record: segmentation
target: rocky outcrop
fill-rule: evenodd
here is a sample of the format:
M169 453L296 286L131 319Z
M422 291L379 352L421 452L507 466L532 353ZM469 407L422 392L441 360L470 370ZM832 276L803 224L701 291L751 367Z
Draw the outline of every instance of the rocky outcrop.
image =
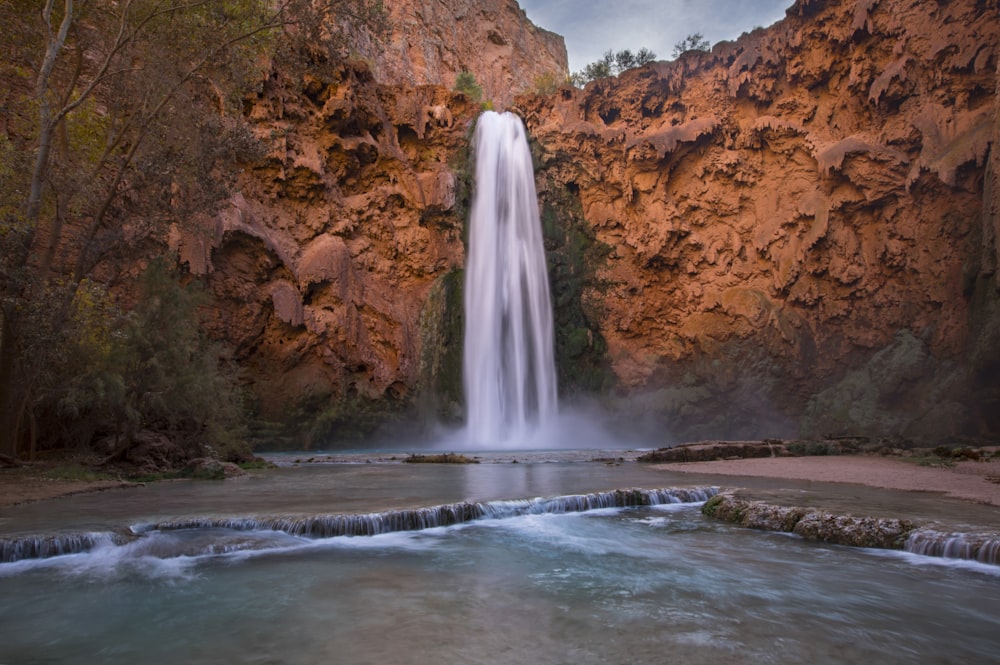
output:
M452 90L458 72L471 71L484 91L484 100L503 106L514 93L534 89L537 80L565 80L567 68L563 38L533 26L513 0L438 0L428 3L393 2L387 7L393 28L387 43L371 43L364 34L352 35L353 55L339 63L316 63L301 73L275 69L246 107L254 132L269 154L241 175L238 192L215 218L206 216L174 229L169 241L190 273L204 277L215 300L208 313L208 333L227 342L234 359L246 368L264 439L271 445L285 438L293 448L319 441L364 439L395 409L413 405L423 384L422 407L447 419L459 419L461 338L460 310L463 224L470 184L466 175L471 125L481 109L480 103Z
M435 86L405 87L377 85L365 62L351 61L327 70L316 69L300 84L276 72L249 106L249 115L257 135L271 151L240 179L240 190L225 211L199 228L177 229L172 241L187 269L205 278L215 299L207 325L212 336L226 340L252 380L258 409L264 421L293 421L319 437L347 421L364 422L366 404L373 401L412 402L419 379L421 311L436 280L462 264L462 209L468 186L461 177L466 161L468 127L480 109L463 96ZM325 421L324 431L314 429L316 421ZM294 446L309 443L297 437Z
M920 555L977 561L985 564L1000 565L1000 535L993 531L966 526L964 531L942 530L941 525L923 524L903 519L888 517L860 516L828 512L799 506L778 505L752 499L733 491L724 491L708 499L702 506L702 512L707 516L746 528L795 534L807 540L848 546L902 550Z
M498 109L507 107L514 95L564 82L569 76L565 44L562 37L533 25L515 0L431 0L422 2L387 2L393 28L387 44L360 43L357 48L373 63L377 81L402 86L438 85L453 89L458 74L464 71L472 73L483 90L484 101L490 101Z
M787 456L791 455L781 441L705 441L655 450L640 456L637 461L653 463L679 463L709 461L721 459L745 459L767 457Z
M806 539L842 545L891 549L903 549L910 533L916 528L915 524L907 520L835 514L801 507L774 505L741 497L729 492L724 492L713 497L703 505L702 512L706 515L744 527L770 531L793 533Z
M659 435L682 440L719 436L889 434L929 437L998 429L995 383L998 356L994 171L990 146L997 141L997 69L1000 44L1000 12L990 3L871 2L800 0L777 25L668 63L657 63L550 97L522 97L516 101L538 146L540 195L546 200L573 195L595 240L610 250L583 297L594 304L589 323L607 343L609 359L627 399L618 402L632 424L640 414L658 414Z

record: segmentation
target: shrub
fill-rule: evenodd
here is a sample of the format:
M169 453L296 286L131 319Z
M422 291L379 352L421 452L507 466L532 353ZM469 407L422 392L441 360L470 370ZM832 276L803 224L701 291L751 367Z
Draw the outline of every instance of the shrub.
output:
M474 75L470 72L466 71L462 71L457 75L455 86L455 90L464 94L470 99L476 102L481 102L483 94L482 88L477 82Z
M580 87L591 81L616 76L627 70L642 66L656 60L656 54L645 47L634 53L630 50L626 49L615 52L611 50L606 51L601 59L587 65L583 71L572 74L570 80L573 85Z

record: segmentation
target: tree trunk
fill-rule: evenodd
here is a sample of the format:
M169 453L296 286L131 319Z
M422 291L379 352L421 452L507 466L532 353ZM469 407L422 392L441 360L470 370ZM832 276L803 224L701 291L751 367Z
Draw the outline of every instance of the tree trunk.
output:
M2 318L2 332L0 332L0 454L14 458L17 458L17 426L21 387L16 380L17 337L18 333L14 312L6 311Z

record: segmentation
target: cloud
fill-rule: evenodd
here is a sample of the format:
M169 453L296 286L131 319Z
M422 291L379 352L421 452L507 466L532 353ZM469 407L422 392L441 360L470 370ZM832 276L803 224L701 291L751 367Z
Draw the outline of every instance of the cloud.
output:
M794 0L618 0L614 2L586 3L576 0L519 0L520 5L535 24L564 36L568 50L570 71L579 71L587 64L599 59L606 50L651 48L659 59L671 59L674 45L690 34L700 33L711 43L733 39L757 26L767 26L782 18Z

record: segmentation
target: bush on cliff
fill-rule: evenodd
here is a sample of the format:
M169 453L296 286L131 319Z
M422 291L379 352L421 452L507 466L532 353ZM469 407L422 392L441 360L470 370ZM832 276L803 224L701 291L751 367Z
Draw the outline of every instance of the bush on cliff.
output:
M708 51L710 47L710 42L704 38L701 33L690 34L679 42L675 44L672 55L674 60L678 58L689 51Z
M588 64L582 71L573 73L569 80L574 86L581 87L594 80L616 76L627 70L642 66L656 60L656 54L647 48L643 47L638 51L633 53L629 48L615 52L611 50L606 51L601 59Z
M455 90L464 94L470 99L475 102L482 102L483 91L481 86L477 82L474 75L470 72L466 71L462 71L457 76L455 86Z

